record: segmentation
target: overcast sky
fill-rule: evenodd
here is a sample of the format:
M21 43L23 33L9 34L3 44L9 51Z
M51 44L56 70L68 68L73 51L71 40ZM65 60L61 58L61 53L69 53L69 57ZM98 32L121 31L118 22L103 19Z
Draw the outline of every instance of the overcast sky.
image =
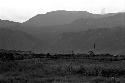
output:
M106 13L111 13L125 11L125 0L0 0L0 19L3 19L17 21L22 22L29 19L30 18L36 15L36 14L40 14L45 13L50 11L61 10L78 11L87 11L93 13L100 13L101 11L101 10L105 9Z

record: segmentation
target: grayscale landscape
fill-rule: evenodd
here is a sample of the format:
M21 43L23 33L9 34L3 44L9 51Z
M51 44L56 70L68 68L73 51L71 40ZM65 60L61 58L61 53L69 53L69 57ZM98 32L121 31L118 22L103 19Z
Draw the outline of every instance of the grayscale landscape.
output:
M86 2L84 3L84 7L89 9L84 11L78 11L72 10L60 10L62 9L56 10L52 10L45 13L39 13L31 15L31 11L30 13L29 10L35 10L32 8L36 8L38 3L35 5L30 6L31 3L27 2L20 6L16 5L17 6L11 6L14 8L18 7L15 12L10 12L11 8L7 10L5 9L11 7L10 4L8 7L0 6L0 83L125 83L125 11L110 12L110 6L108 10L108 4L104 3L107 7L108 13L105 8L102 8L101 13L89 12L93 10L93 11L97 12L96 7L100 3L92 2L89 0L88 4L90 7L90 10ZM68 2L64 4L63 2L57 6L56 2L55 2L56 8L65 6L68 8L68 6L75 7L71 5L67 5ZM117 5L115 1L109 4L114 11L116 7L112 8L112 4ZM25 17L23 17L23 12L24 14L29 6L29 8ZM10 2L11 4L15 5L13 2L18 3L15 1ZM19 21L15 21L15 17ZM77 6L80 7L80 2ZM22 8L25 12L19 9ZM32 4L37 2L33 2L31 0ZM53 1L48 3L55 3ZM41 5L45 5L42 2ZM92 9L95 7L95 10ZM97 7L100 8L102 6ZM1 5L5 3L0 4Z

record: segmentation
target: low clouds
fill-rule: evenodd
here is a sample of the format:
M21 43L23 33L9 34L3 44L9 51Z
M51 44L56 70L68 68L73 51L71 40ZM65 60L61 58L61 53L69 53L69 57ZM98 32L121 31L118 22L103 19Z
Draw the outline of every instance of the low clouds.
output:
M0 0L0 18L12 20L22 22L32 17L37 14L45 13L51 11L58 10L62 10L79 11L88 11L94 13L101 13L101 11L104 7L107 13L112 12L118 12L125 9L125 0Z

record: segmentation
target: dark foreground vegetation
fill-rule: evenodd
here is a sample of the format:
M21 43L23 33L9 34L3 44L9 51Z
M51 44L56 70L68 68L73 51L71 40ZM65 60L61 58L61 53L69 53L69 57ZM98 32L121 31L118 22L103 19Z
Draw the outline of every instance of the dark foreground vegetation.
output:
M24 51L8 50L1 49L0 52L0 83L125 83L125 56L121 55L122 56L118 55L114 56L109 54L96 54L96 55L93 53L92 52L88 54L60 54L50 55L49 53L45 54L36 54L32 52L28 51Z

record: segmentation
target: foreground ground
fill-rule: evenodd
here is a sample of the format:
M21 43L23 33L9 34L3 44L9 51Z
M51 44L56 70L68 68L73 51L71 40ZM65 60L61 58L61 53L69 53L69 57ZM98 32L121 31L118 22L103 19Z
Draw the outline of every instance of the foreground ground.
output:
M60 59L42 58L34 58L30 59L19 60L9 61L1 61L0 64L0 83L125 83L125 62L124 60L116 61L101 61L90 59Z

